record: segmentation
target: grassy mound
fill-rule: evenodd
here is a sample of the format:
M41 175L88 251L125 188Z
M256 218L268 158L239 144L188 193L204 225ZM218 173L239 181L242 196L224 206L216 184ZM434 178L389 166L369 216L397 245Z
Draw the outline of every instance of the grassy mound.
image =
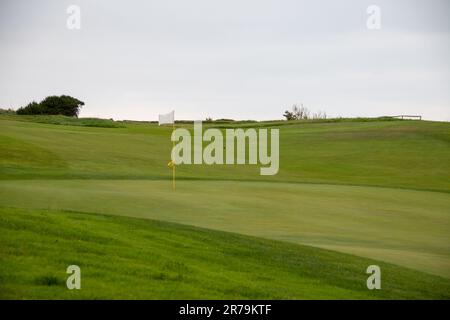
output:
M450 192L450 123L410 121L382 121L352 122L302 123L277 126L280 130L280 169L277 176L259 176L259 165L226 165L218 166L198 165L178 167L178 179L212 179L245 181L296 182L383 186ZM126 127L121 129L41 124L2 120L0 125L0 170L2 179L70 178L95 179L170 179L170 172L167 168L171 150L170 135L173 129L152 124L122 124ZM23 143L22 151L27 152L27 146L43 147L49 155L48 161L56 160L65 165L57 167L44 162L31 166L27 157L10 160L7 152L16 146L7 145L10 138Z
M222 232L148 220L75 213L34 210L0 209L0 279L1 283L0 298L39 299L63 298L68 299L93 298L156 299L207 299L320 299L324 298L357 299L446 299L450 298L450 280L421 273L381 262L326 250ZM370 291L366 286L366 268L373 264L380 265L382 272L382 289ZM67 290L65 282L67 265L77 264L81 269L81 290Z

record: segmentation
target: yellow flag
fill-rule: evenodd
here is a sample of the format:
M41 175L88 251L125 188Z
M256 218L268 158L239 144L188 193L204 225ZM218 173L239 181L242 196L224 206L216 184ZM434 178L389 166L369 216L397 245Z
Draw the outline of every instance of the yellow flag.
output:
M167 164L169 168L171 168L175 165L174 164L172 160L169 162L167 163L169 164Z

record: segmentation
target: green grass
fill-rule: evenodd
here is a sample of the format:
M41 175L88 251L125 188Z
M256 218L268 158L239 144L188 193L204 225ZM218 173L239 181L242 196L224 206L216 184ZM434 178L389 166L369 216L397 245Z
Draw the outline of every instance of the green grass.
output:
M450 192L450 124L435 122L400 121L371 122L301 123L277 127L280 131L280 171L275 177L259 176L259 165L243 166L214 166L200 165L179 167L179 179L206 179L299 182L382 186ZM1 179L77 178L88 179L167 179L169 172L166 165L170 157L171 144L169 140L171 128L148 124L127 124L125 128L93 128L78 126L68 126L0 120L0 147L2 151L0 158ZM26 156L28 152L42 154L35 166L29 164L31 157ZM25 153L12 159L9 154L18 152ZM17 150L16 142L28 144Z
M40 123L58 125L82 126L89 127L119 128L125 127L125 125L120 122L113 121L112 119L88 118L76 118L67 116L59 115L20 115L10 114L6 113L1 115L3 119L13 120L14 121L20 121Z
M307 299L319 297L333 299L450 299L450 280L422 273L381 262L309 247L156 221L56 211L5 209L0 209L0 256L2 267L0 271L0 298L38 299L43 298L86 299L212 299ZM372 264L379 264L382 270L382 290L369 291L366 287L366 268ZM77 264L81 269L81 290L68 290L65 286L67 265Z
M248 241L275 243L261 238L283 241L279 246L323 254L319 247L368 258L418 270L409 282L435 275L450 279L450 138L450 123L382 119L342 119L338 121L210 123L207 127L275 127L280 129L280 170L277 176L259 176L259 166L177 166L177 191L171 191L170 171L167 167L170 155L170 128L147 123L120 122L121 128L95 127L46 123L32 117L26 121L16 121L10 116L1 115L0 121L0 200L1 216L20 216L23 223L36 221L35 215L67 218L82 215L66 212L70 211L117 216L111 217L88 215L85 226L93 238L101 234L103 226L95 223L96 218L116 222L118 226L128 223L142 224L124 216L191 225L189 237L199 232L206 232L223 237L231 236L216 231L234 232L259 238L244 238ZM318 278L326 276L319 274L310 295L304 292L284 291L274 284L263 284L264 289L252 291L248 287L217 294L187 285L185 277L176 283L177 288L188 288L177 296L166 282L157 292L145 289L135 297L203 297L248 297L263 297L263 291L268 292L267 297L304 298L371 298L374 293L349 287L348 292L338 291L330 294L326 284ZM7 297L25 297L28 288L37 297L71 297L72 293L55 289L62 284L55 272L65 273L58 268L33 277L37 288L27 283L19 285L20 279L6 272L0 279L8 284ZM97 282L98 287L82 297L133 297L127 286L141 279L133 274L119 278L117 288ZM17 243L2 260L0 267L22 263L23 267L32 268L35 263L34 257ZM1 239L9 243L19 238L20 232L6 223L1 228L8 230ZM405 292L379 293L382 298L432 297L413 292L408 297ZM210 258L201 245L191 250L207 263ZM436 297L448 297L448 288L432 285ZM46 237L36 231L29 240L46 246ZM63 259L56 249L48 252L48 261ZM334 264L348 256L333 252ZM149 222L142 227L152 234L155 222ZM241 255L242 265L250 261L252 256ZM329 272L331 276L346 282L340 273ZM115 261L115 256L107 251L105 261ZM109 248L119 250L118 243L112 242ZM284 280L297 281L291 273ZM299 243L314 246L314 248L300 247ZM90 244L83 247L87 250L96 244ZM223 279L220 285L227 287L227 282ZM302 272L315 272L305 267ZM247 242L239 249L246 250ZM11 262L16 253L20 257ZM212 229L202 231L196 227Z
M318 185L286 183L207 181L179 181L176 192L171 192L171 181L119 180L34 180L30 181L0 181L1 198L0 206L91 212L162 220L208 228L322 247L382 260L450 278L450 196L445 193L397 189L351 186Z

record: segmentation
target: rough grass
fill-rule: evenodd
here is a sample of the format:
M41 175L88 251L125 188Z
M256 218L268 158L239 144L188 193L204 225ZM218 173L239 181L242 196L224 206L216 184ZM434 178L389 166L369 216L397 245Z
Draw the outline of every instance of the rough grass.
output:
M91 127L118 128L122 128L126 126L119 122L115 121L111 119L91 118L76 118L67 116L59 115L24 115L6 114L2 114L2 118L16 121L20 121L60 125L80 126Z
M450 280L418 272L381 262L310 247L179 225L156 221L46 210L24 210L5 208L0 210L0 298L33 299L162 299L315 299L450 299ZM370 291L366 286L366 268L373 264L380 265L382 272L382 289ZM67 290L66 285L66 267L74 264L81 268L81 290Z

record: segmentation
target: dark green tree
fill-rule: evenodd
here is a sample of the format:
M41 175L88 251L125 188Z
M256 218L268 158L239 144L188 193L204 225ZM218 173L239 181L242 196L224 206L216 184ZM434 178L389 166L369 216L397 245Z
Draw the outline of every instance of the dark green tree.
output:
M288 120L295 120L295 116L294 113L287 110L286 110L283 115L286 119L286 120L290 121Z
M81 108L85 103L71 96L63 95L61 96L51 96L47 97L39 103L33 102L24 107L22 107L17 110L17 114L22 115L62 115L74 117L78 117L79 112Z

